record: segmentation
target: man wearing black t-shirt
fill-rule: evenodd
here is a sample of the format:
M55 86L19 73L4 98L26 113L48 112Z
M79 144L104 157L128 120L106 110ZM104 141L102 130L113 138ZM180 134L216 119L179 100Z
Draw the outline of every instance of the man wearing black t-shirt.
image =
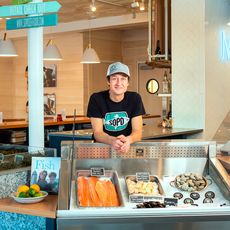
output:
M109 90L99 92L91 95L88 106L87 116L91 118L91 123L93 128L94 138L98 142L100 142L112 145L112 148L119 153L126 153L129 149L131 144L137 141L140 141L142 136L142 115L146 113L140 96L138 93L127 91L129 83L130 74L128 66L127 66L119 62L109 65L107 73L107 82L109 86Z

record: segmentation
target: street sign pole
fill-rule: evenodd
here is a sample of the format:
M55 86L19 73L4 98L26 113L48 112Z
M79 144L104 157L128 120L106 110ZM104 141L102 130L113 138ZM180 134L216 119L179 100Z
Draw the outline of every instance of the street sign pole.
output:
M34 28L28 29L28 71L29 83L28 87L29 107L29 147L44 147L44 120L43 83L43 27L38 28ZM33 3L38 2L42 2L42 0L33 0Z
M57 1L47 2L43 3L43 0L12 0L13 6L4 6L0 7L0 17L19 16L27 16L23 18L18 18L10 19L6 20L6 29L8 30L23 29L28 28L28 100L29 104L28 109L29 144L30 150L36 150L37 148L44 147L44 124L43 79L43 26L53 26L57 25L57 14L52 14L44 15L42 14L56 12L60 9L61 5Z

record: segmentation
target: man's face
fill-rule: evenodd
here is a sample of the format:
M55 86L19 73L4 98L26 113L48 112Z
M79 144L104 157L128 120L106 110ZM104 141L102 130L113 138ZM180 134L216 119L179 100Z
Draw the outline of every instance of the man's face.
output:
M57 177L51 176L50 177L50 183L54 183L56 178Z
M112 75L111 74L110 78L109 82L108 82L110 90L110 93L114 95L120 95L124 94L127 90L127 88L129 84L128 76L125 75L120 73L117 73Z

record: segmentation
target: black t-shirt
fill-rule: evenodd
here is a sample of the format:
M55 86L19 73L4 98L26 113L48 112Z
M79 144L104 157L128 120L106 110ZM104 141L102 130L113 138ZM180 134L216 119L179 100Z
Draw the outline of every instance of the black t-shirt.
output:
M145 114L144 106L141 98L139 94L135 92L131 92L129 91L125 92L124 99L119 102L114 102L110 99L108 90L104 91L92 94L89 101L87 115L88 117L101 118L103 119L103 131L112 136L118 136L122 134L126 136L130 135L132 131L131 120L134 117Z

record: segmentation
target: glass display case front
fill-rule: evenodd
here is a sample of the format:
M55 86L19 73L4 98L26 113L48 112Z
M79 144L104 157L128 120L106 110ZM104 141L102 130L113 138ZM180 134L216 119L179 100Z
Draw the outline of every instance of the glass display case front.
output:
M115 224L124 225L125 228L134 228L138 225L140 229L154 229L148 224L153 223L162 229L167 229L167 226L170 222L170 229L178 229L178 223L184 224L188 222L192 222L191 226L195 224L197 229L212 229L209 225L209 221L216 221L223 230L227 226L227 222L223 221L230 217L230 203L229 188L223 180L212 162L216 155L216 142L141 142L133 145L127 155L117 155L109 146L97 143L91 144L83 143L79 143L75 146L69 145L75 151L68 151L74 155L67 155L63 145L63 151L66 158L62 160L61 185L61 190L59 196L59 208L57 214L58 229L81 227L84 229L88 229L96 224L99 229L103 229L106 226L112 229ZM114 185L114 188L107 186L108 183ZM69 181L65 180L69 177ZM115 206L110 202L114 202Z

